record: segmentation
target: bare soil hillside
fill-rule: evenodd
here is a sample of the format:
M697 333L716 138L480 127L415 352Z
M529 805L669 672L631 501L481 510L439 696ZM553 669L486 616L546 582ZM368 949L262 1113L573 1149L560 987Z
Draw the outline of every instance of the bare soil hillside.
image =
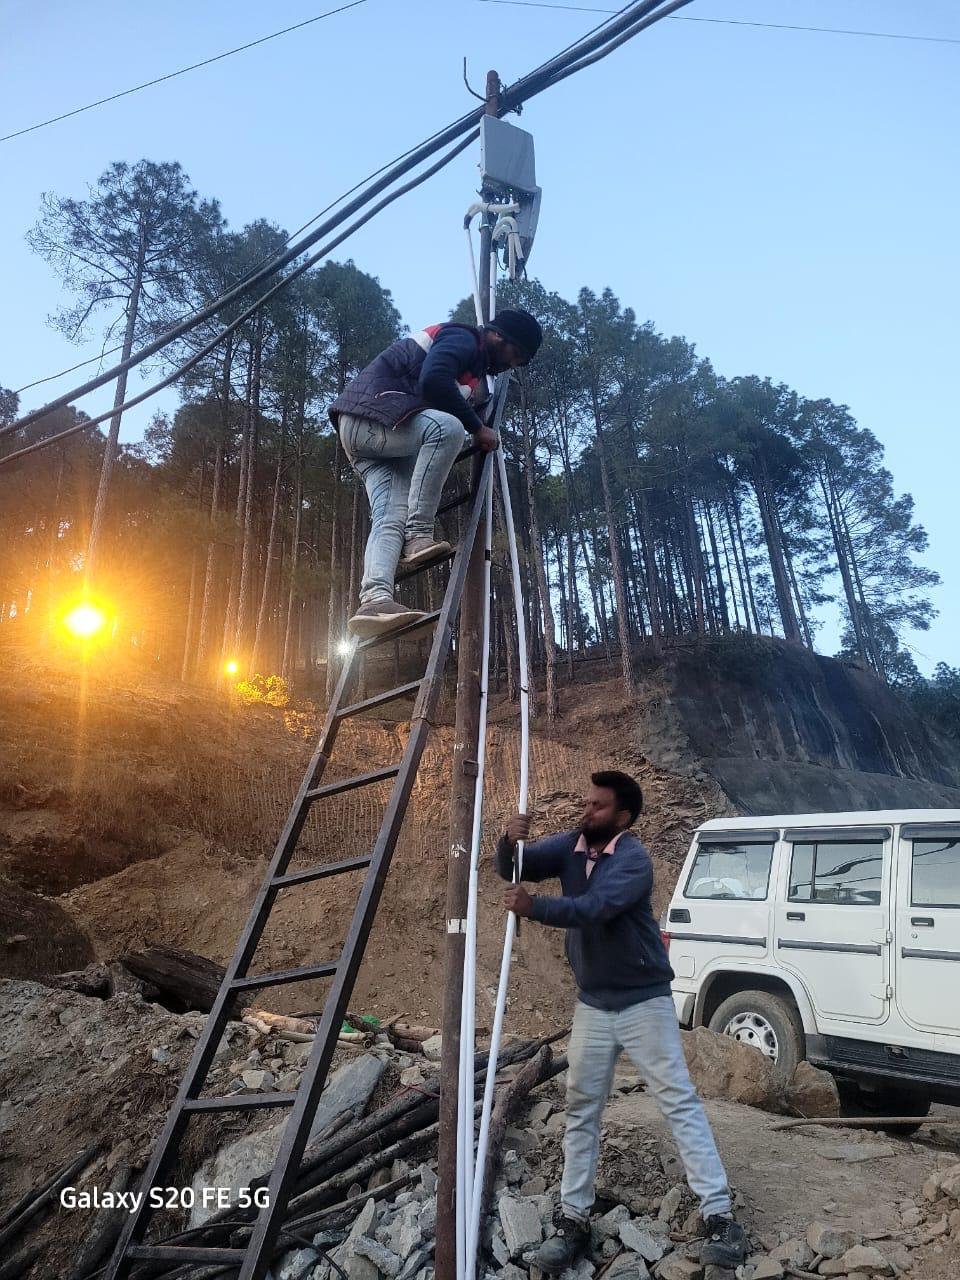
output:
M95 960L109 961L153 939L224 962L229 958L319 729L321 713L309 703L290 709L240 705L183 687L96 673L57 672L37 666L6 681L0 717L0 873L4 883L0 975L39 978ZM530 792L538 831L574 824L583 787L591 768L621 767L641 779L647 801L639 828L658 865L658 905L665 903L693 827L704 818L731 810L717 786L695 770L657 767L634 746L635 711L624 710L615 681L580 688L554 733L534 733ZM427 749L357 991L358 1010L435 1020L439 1015L452 727L440 722ZM347 928L356 882L343 877L289 891L281 897L256 959L256 969L283 967L334 957ZM557 937L528 929L520 938L511 1017L516 1028L563 1023L571 992ZM365 787L314 809L294 868L364 850L372 843L388 789ZM491 850L504 815L515 806L518 770L517 709L505 700L495 705L489 741L484 843ZM403 720L365 719L344 724L327 780L366 771L399 758L407 730ZM487 864L483 871L479 990L493 996L504 927L499 882ZM278 1012L319 1008L323 992L317 982L273 995ZM646 696L657 701L663 694L652 685Z

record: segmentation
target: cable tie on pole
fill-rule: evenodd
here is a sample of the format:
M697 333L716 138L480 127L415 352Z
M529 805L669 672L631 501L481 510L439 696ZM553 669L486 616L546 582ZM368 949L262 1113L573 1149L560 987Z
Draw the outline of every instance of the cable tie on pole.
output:
M466 934L468 921L464 918L451 918L447 920L447 934Z

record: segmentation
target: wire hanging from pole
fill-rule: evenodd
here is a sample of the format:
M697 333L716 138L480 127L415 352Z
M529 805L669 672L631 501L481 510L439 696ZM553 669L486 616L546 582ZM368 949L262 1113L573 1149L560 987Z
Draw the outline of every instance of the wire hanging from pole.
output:
M488 520L488 550L485 571L484 643L481 682L481 727L468 900L461 1035L460 1084L458 1112L458 1173L457 1182L458 1276L463 1280L474 1280L479 1242L479 1228L494 1090L516 926L515 913L508 916L491 1039L477 1147L474 1153L474 1094L473 1071L475 1036L477 890L482 838L482 802L489 678L490 590L492 522ZM509 549L513 592L518 634L521 721L519 810L526 811L529 786L529 678L522 587L515 530L503 446L497 450L497 464ZM470 258L472 291L478 324L483 324L480 289L469 223L477 211L489 212L491 207L473 206L465 219ZM496 315L497 254L495 246L491 254L490 295L490 319ZM509 374L501 375L494 421L499 429L508 388ZM523 843L519 841L515 881L521 880Z
M368 188L303 239L290 246L253 275L114 366L26 415L4 430L18 430L110 382L213 316L230 302L240 298L291 263L396 180L437 151L475 128L485 110L479 107L439 131L386 168ZM674 0L660 9L663 0L638 0L576 41L512 85L502 90L498 115L503 116L561 80L595 62L656 21L692 0Z

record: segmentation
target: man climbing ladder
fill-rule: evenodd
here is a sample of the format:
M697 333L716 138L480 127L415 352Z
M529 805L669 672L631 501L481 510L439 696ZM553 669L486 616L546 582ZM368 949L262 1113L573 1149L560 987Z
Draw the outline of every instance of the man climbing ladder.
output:
M359 638L371 637L415 621L423 615L396 602L394 595L396 569L422 567L451 553L450 543L435 540L435 520L442 487L469 434L480 449L488 453L498 448L499 436L480 417L474 404L487 374L495 375L528 364L542 344L542 330L536 319L526 311L507 309L481 328L452 323L436 325L394 342L357 375L328 410L352 466L364 484L371 510L371 528L365 551L359 607L347 625Z

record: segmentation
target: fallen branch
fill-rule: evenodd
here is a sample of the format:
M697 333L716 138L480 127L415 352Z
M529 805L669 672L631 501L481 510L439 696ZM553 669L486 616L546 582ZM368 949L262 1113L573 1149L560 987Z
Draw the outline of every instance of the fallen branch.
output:
M946 1127L960 1126L960 1118L947 1118L929 1115L925 1116L825 1117L807 1117L779 1122L770 1126L770 1131L776 1132L805 1126L816 1125L853 1128L919 1125L936 1125Z

